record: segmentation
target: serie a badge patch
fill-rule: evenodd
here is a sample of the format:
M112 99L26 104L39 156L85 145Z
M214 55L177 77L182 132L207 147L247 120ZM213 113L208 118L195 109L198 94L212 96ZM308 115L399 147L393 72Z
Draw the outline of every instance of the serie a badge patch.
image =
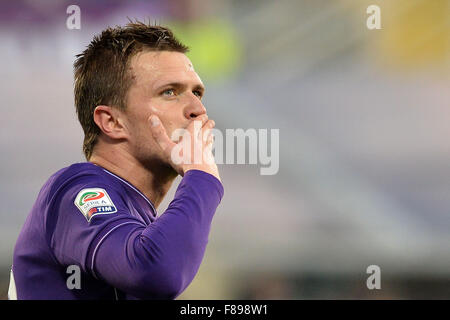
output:
M80 191L76 197L74 203L84 216L89 223L93 216L103 214L109 214L117 212L117 208L115 206L107 193L104 189L98 188L88 188Z

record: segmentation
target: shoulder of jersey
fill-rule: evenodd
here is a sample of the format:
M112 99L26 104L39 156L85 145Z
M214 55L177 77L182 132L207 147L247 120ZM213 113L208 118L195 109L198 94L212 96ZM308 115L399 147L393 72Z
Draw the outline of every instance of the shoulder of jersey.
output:
M87 220L89 223L93 217L97 215L112 214L117 212L117 207L116 207L105 189L101 188L85 188L78 192L75 198L74 203L75 205Z

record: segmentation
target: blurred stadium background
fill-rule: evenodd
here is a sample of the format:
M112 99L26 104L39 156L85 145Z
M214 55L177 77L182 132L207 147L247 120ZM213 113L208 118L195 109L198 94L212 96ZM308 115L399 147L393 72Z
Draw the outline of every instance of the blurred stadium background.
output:
M6 298L13 248L19 231L42 185L53 172L74 162L84 161L81 150L82 131L76 119L73 103L72 63L76 54L82 51L96 33L108 26L127 23L127 16L171 26L191 48L190 57L207 87L205 104L218 129L233 128L280 128L280 170L276 176L260 176L258 165L220 165L226 192L215 218L205 259L195 280L178 299L365 299L450 298L450 0L295 1L279 0L87 1L0 1L1 66L0 171L0 297ZM66 7L76 3L81 9L81 30L66 29ZM371 3L381 7L381 30L368 30L366 9ZM381 268L381 290L368 290L366 268L373 263ZM175 186L158 211L163 212L174 192Z

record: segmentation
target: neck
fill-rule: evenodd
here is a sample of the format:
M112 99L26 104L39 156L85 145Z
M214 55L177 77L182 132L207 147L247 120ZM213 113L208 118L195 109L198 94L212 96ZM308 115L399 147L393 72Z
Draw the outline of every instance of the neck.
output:
M130 156L124 155L120 152L114 153L116 152L95 152L88 161L102 167L129 182L149 199L157 209L164 198L178 174L170 167L156 161L148 163L144 165L136 159ZM114 158L114 161L109 160Z

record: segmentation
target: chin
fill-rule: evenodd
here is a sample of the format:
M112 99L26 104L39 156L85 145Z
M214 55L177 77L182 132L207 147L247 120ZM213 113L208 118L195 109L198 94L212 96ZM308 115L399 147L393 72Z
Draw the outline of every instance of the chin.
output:
M163 160L160 156L154 155L150 157L146 157L139 161L146 168L150 171L159 172L164 172L164 174L168 174L169 175L174 173L174 174L178 175L178 174L167 161Z

